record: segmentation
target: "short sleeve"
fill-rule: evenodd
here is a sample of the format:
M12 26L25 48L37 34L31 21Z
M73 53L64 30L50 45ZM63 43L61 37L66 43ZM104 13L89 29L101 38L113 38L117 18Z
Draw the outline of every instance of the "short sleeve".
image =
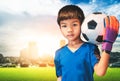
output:
M94 67L94 65L99 62L100 58L100 52L98 48L98 46L94 45L91 49L91 62L93 69Z
M60 53L59 55L58 51L56 51L54 60L56 72L56 75L57 77L62 76L62 73L60 61Z

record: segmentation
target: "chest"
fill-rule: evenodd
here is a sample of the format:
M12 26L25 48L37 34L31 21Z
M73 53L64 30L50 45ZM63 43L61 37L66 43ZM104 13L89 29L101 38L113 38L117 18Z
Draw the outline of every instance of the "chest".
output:
M64 52L64 55L62 55L60 61L62 68L68 68L73 67L71 68L75 67L73 68L79 67L83 67L87 65L90 65L90 58L89 53L88 53L85 51L79 51L73 54L71 51L71 53L69 52Z

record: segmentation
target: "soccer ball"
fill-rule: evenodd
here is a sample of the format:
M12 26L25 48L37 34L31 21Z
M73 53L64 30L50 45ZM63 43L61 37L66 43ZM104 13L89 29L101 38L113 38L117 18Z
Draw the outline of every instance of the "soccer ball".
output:
M104 24L104 18L108 15L99 12L95 12L95 13L88 15L83 22L81 26L81 39L86 42L89 42L95 44L101 44L103 40L103 36Z

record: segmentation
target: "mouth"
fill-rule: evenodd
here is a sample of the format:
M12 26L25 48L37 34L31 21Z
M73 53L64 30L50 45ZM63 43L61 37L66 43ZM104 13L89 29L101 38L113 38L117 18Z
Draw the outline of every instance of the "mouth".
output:
M66 36L70 38L73 37L74 35L75 34L70 34Z

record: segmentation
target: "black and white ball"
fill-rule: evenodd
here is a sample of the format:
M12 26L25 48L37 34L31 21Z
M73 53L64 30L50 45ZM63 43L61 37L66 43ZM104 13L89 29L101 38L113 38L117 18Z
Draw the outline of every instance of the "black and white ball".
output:
M98 12L91 14L86 17L81 26L81 37L83 41L88 42L95 44L101 44L102 40L103 42L103 37L104 23L104 18L108 15Z

